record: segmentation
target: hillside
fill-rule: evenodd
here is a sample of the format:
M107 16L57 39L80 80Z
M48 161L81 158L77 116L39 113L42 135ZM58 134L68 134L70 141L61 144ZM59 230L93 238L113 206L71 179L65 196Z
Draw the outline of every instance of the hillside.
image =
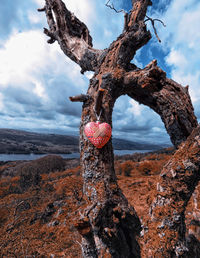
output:
M64 160L60 157L55 155L50 155L35 161L25 162L5 162L1 164L0 169L0 245L0 257L81 257L80 238L76 230L75 226L81 211L86 203L82 194L82 179L80 175L80 168L78 160ZM157 179L164 164L168 161L172 154L173 150L152 153L128 155L124 157L118 156L115 161L115 167L119 184L128 200L135 208L137 213L140 218L145 229L148 218L149 207L154 197ZM187 235L195 237L200 240L200 215L199 211L200 191L200 185L198 185L187 207L186 215ZM145 238L141 237L140 241L141 245Z
M42 134L18 130L6 129L0 129L0 144L1 146L0 153L28 154L33 153L37 154L50 153L66 153L66 154L74 152L78 152L78 137L72 136L61 135L51 134Z
M79 138L76 136L63 135L51 134L43 134L19 130L5 129L0 129L0 147L1 145L0 152L1 154L5 153L10 154L28 154L32 153L37 154L46 154L50 153L59 154L63 153L67 154L79 151ZM114 149L119 150L157 150L162 148L164 146L154 145L155 144L140 143L119 139L113 139L113 143Z

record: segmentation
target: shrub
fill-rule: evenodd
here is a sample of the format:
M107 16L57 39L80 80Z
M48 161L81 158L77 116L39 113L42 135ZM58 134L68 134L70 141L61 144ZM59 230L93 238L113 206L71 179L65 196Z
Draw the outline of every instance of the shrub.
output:
M25 163L17 167L17 172L20 176L20 181L19 179L20 187L24 190L28 189L31 186L38 186L41 180L41 176L39 175L56 171L60 171L64 170L65 166L65 163L62 157L55 155L48 155L46 156L36 160Z
M122 173L126 176L130 176L131 174L131 172L134 166L134 163L131 161L130 160L123 162L121 165L121 169Z
M115 167L116 175L122 175L122 169L120 161L116 160L115 163Z
M40 172L40 174L53 172L56 171L61 171L65 169L65 163L64 159L60 156L54 155L48 155L46 156L41 158L34 161L32 161L32 163L36 163L38 168L39 168Z

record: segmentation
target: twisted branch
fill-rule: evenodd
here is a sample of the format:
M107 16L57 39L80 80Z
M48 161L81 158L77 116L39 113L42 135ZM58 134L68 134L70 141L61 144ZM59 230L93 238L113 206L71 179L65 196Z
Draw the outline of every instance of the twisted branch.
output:
M126 11L124 9L118 10L114 7L113 3L111 4L109 4L110 0L108 0L106 4L105 5L116 12L117 13L121 13L122 11L125 15L126 13Z
M159 43L161 43L161 41L157 33L157 31L154 24L156 20L157 21L160 22L165 28L166 26L162 20L158 19L153 19L150 17L146 15L147 19L143 22L150 21L151 21L152 26L157 39L158 39Z
M70 59L78 64L81 68L81 73L84 73L86 71L95 71L98 64L98 60L100 56L103 52L102 50L94 49L92 46L92 38L86 25L82 22L73 14L68 10L62 0L46 0L45 7L37 10L40 12L45 12L49 29L44 28L44 33L50 38L47 42L51 44L57 41L65 55L67 55Z

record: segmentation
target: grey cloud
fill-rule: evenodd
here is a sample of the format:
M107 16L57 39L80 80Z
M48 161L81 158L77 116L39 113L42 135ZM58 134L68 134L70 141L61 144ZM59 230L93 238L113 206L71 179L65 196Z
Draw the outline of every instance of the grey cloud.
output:
M69 103L68 102L64 103L61 107L61 105L56 108L56 111L61 114L65 115L69 115L77 117L80 117L81 115L81 108L79 103L73 104L75 103Z
M53 109L52 111L49 107L48 109L44 106L38 109L31 109L31 107L25 107L24 110L26 114L26 116L32 117L33 118L42 119L50 121L52 120L56 120L56 113Z
M56 113L53 111L47 111L39 112L38 110L38 117L46 120L54 120L56 117Z
M123 127L118 128L119 131L128 132L139 132L144 133L145 131L145 133L149 132L152 128L152 126L151 125L147 123L144 125L133 124L135 123L133 121L132 123L125 125L121 126Z
M69 97L75 95L80 94L80 93L76 87L74 87L72 82L63 78L54 78L56 79L52 80L46 88L52 107L54 108L57 113L64 115L69 115L71 116L80 117L81 115L82 104L77 102L73 103L69 101ZM57 85L57 88L55 88L55 85Z
M121 97L118 101L114 110L113 115L113 134L118 136L118 138L123 137L123 138L135 141L140 141L156 143L157 141L160 143L165 143L170 144L169 137L164 127L164 125L160 118L154 111L147 107L143 107L140 116L135 116L132 112L127 110L131 107L128 97Z
M38 96L37 96L32 92L28 91L25 89L18 88L10 86L3 91L5 98L9 101L13 101L20 104L29 106L33 107L37 107L41 106L41 102Z

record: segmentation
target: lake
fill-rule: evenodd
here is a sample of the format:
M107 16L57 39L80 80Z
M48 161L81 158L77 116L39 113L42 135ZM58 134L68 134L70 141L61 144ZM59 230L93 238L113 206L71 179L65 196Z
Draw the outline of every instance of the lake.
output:
M49 154L0 154L0 161L8 161L25 160L34 160L42 157L47 155ZM150 152L152 150L114 150L114 154L117 155L121 155L132 154L137 152L138 153ZM54 154L57 155L64 157L62 158L68 159L75 158L79 158L80 154L78 153L74 153L70 154Z

